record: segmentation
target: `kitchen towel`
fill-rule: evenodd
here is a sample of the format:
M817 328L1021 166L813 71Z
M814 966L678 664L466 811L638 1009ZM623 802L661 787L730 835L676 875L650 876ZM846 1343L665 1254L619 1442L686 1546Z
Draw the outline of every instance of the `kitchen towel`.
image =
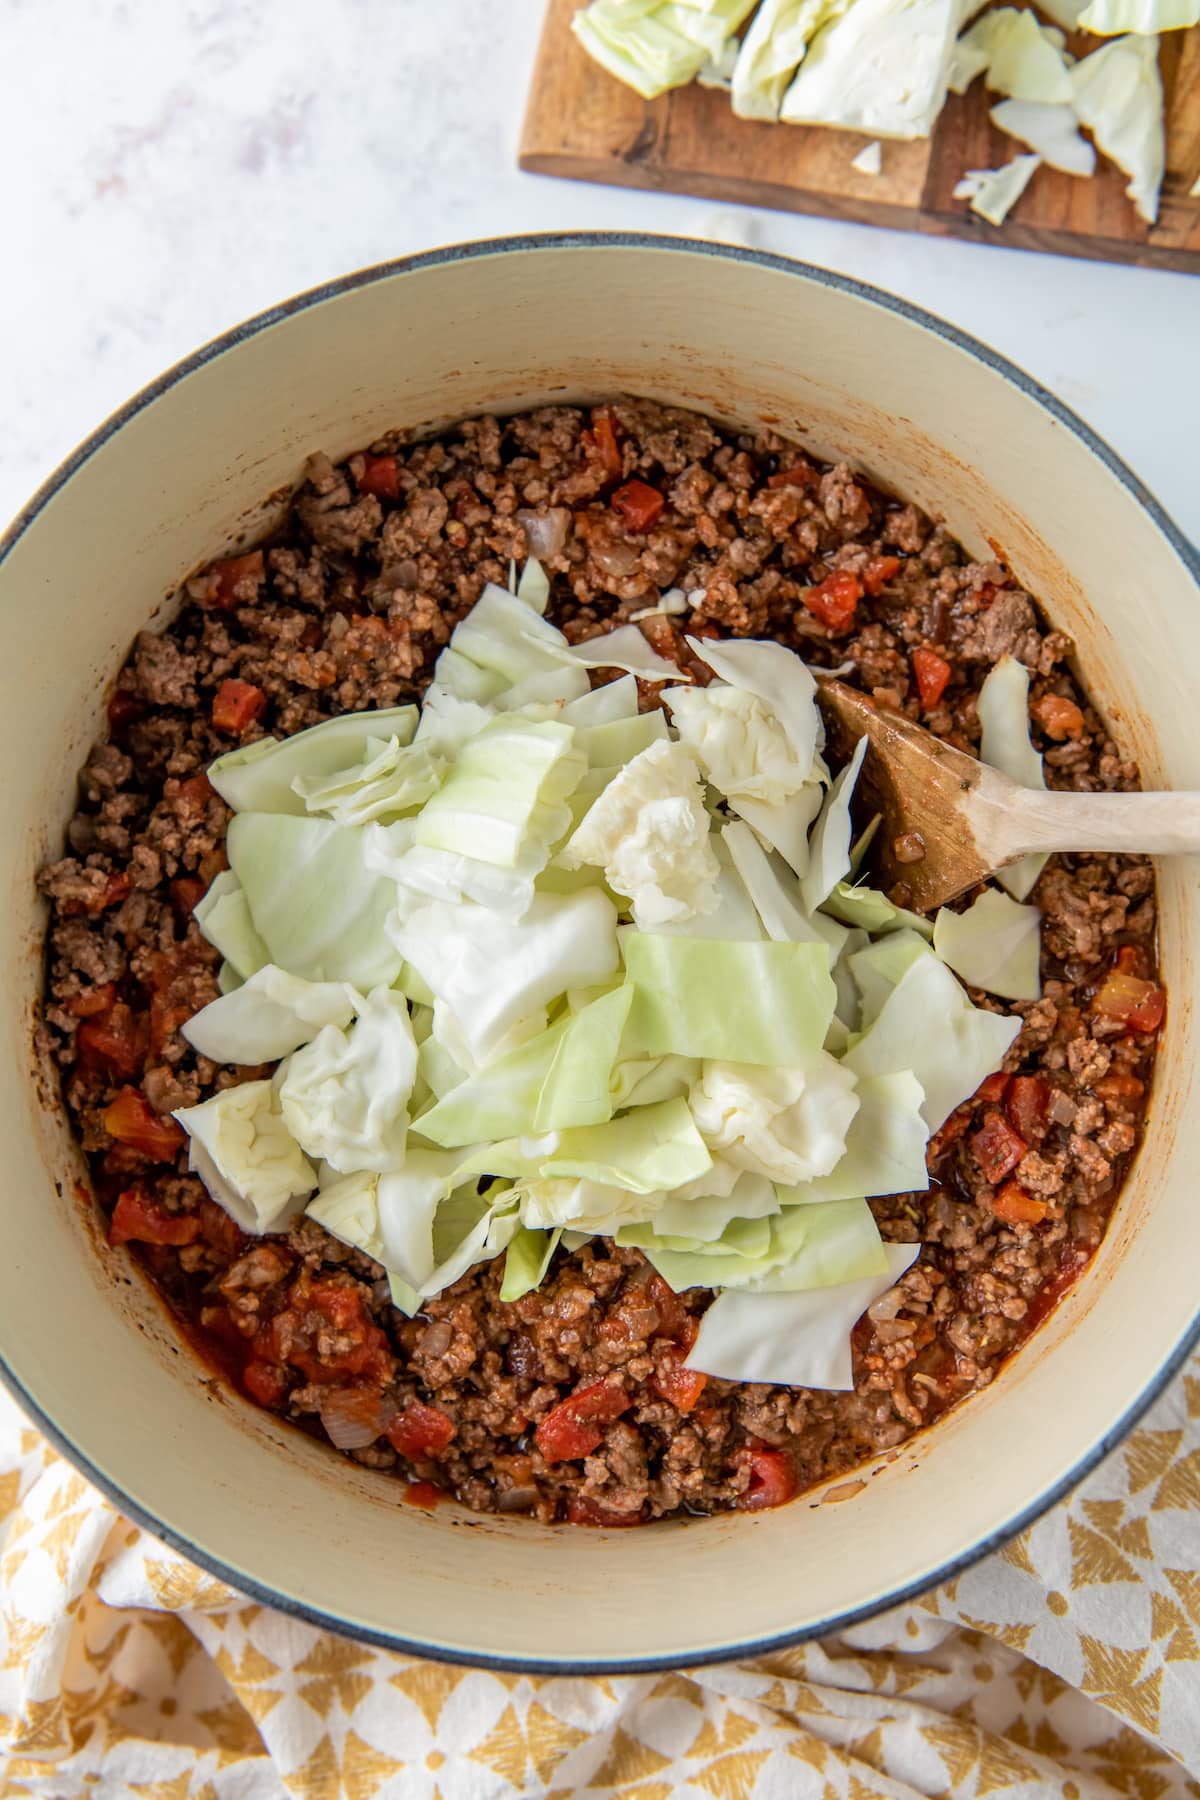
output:
M1067 1499L1004 1550L923 1598L840 1635L752 1661L650 1676L585 1679L530 1678L470 1670L372 1650L249 1602L130 1523L60 1457L0 1393L0 1795L5 1800L286 1800L526 1800L916 1800L1004 1795L1009 1800L1200 1800L1200 1645L1200 1356L1127 1440Z

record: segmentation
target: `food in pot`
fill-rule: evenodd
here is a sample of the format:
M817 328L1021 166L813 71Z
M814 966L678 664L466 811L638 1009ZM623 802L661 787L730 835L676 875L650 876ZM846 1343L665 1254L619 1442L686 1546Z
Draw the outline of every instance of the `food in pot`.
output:
M693 414L625 400L467 423L420 444L395 433L338 467L318 456L272 541L193 576L171 628L141 636L109 702L109 733L87 760L66 856L42 876L53 907L42 1037L59 1064L112 1243L132 1245L196 1345L254 1400L324 1436L351 1458L476 1507L586 1524L637 1524L680 1510L768 1507L905 1439L993 1376L1085 1265L1102 1236L1140 1130L1165 1001L1155 973L1153 870L1141 859L1074 856L1023 864L928 922L870 886L867 833L851 846L854 769L826 766L806 666L827 667L1029 783L1121 790L1137 783L1064 663L1070 649L1000 563L978 564L920 512L767 431L740 435Z

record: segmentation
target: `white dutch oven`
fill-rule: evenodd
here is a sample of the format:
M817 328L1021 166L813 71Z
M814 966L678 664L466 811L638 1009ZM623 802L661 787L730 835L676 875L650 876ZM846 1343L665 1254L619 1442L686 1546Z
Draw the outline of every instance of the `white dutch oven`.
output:
M6 770L2 952L4 1055L0 1360L16 1396L78 1466L148 1528L246 1592L334 1628L400 1648L521 1668L632 1669L744 1654L843 1624L950 1575L1032 1518L1112 1445L1181 1362L1197 1333L1200 1123L1192 948L1200 941L1200 884L1190 863L1160 868L1162 957L1171 998L1146 1142L1095 1265L995 1385L831 1504L816 1493L776 1512L685 1520L635 1532L556 1531L443 1506L430 1515L399 1503L398 1485L337 1458L208 1380L125 1257L102 1246L74 1186L83 1172L54 1096L34 1073L30 1044L41 927L33 876L71 814L74 773L100 724L104 692L137 630L193 566L254 536L315 448L339 457L396 424L433 427L465 414L631 391L749 423L766 420L939 515L977 553L997 545L1057 624L1075 635L1090 692L1149 783L1200 789L1200 690L1190 649L1200 606L1197 559L1143 489L1078 421L1010 366L930 316L847 281L769 256L679 241L584 236L470 245L358 275L291 302L214 342L139 396L80 449L31 503L0 548L0 766Z

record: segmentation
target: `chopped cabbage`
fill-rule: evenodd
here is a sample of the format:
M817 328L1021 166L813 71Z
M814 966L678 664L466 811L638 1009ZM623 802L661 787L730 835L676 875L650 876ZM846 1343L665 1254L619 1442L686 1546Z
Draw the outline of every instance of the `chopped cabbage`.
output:
M962 914L943 907L935 918L934 953L970 985L1013 1000L1037 1000L1040 996L1040 937L1041 915L1036 907L1021 906L1004 894L989 888Z
M610 1090L614 1112L633 1106L650 1105L662 1100L686 1096L698 1075L700 1064L698 1059L675 1055L653 1058L626 1058L615 1064L610 1077Z
M683 1195L678 1191L665 1197L653 1215L653 1237L664 1243L671 1239L686 1239L691 1244L711 1243L724 1237L734 1221L765 1218L780 1212L780 1202L774 1183L762 1176L742 1171L730 1171L737 1176L726 1191ZM706 1178L702 1177L690 1186L703 1186ZM631 1238L623 1232L621 1241L632 1242Z
M510 1191L518 1197L522 1223L529 1229L567 1228L590 1235L599 1234L615 1236L623 1225L642 1219L654 1210L659 1197L642 1195L633 1190L588 1179L527 1179Z
M878 137L909 139L929 135L944 103L959 17L958 0L855 0L851 7L824 27L813 42L782 102L779 117L790 123L841 127Z
M893 905L884 894L866 884L838 882L823 904L823 910L850 926L864 929L872 933L882 933L911 928L926 938L932 939L932 923L923 916Z
M739 943L625 932L622 944L628 976L636 991L625 1040L629 1054L686 1056L765 1065L801 1066L812 1061L822 1046L837 998L824 945L792 942Z
M793 743L769 705L757 695L724 683L714 683L707 687L670 687L663 692L679 739L692 754L707 778L727 800L751 799L776 804L792 799L810 780L811 760L802 768L797 761Z
M417 727L418 709L412 705L399 708L344 714L282 740L266 737L222 755L207 770L211 785L233 810L303 815L306 807L291 785L299 777L313 778L332 775L362 762L371 741L394 737L402 744L410 743Z
M889 933L876 942L862 946L848 955L848 967L859 994L861 1025L864 1029L876 1019L887 999L912 964L919 956L932 954L922 936L908 927Z
M1095 152L1093 146L1078 133L1074 110L1070 105L1006 99L990 109L990 118L998 128L1027 145L1050 166L1079 177L1091 177L1095 170Z
M743 40L732 77L731 94L733 112L741 118L776 120L784 93L803 57L813 36L826 21L843 13L852 0L763 0Z
M505 1268L500 1291L501 1302L512 1302L541 1285L562 1235L561 1228L550 1231L534 1230L521 1226L507 1246Z
M362 832L321 819L307 819L257 812L238 813L229 824L227 847L230 865L242 884L254 924L277 966L312 982L347 981L364 990L394 982L402 962L382 928L395 903L395 885L366 867Z
M766 1220L737 1221L718 1242L680 1251L658 1246L651 1233L638 1232L645 1256L676 1293L697 1286L753 1289L757 1292L785 1292L830 1286L878 1274L887 1264L878 1229L866 1200L859 1199L786 1209ZM749 1251L737 1245L738 1235L754 1232ZM769 1228L767 1247L757 1249L763 1224ZM627 1232L618 1236L628 1242Z
M1078 26L1100 36L1114 36L1126 32L1147 36L1170 30L1187 29L1200 23L1200 0L1092 0L1078 16Z
M461 1165L462 1173L485 1172L521 1180L548 1181L572 1177L646 1196L675 1188L702 1176L713 1162L684 1099L673 1099L651 1106L641 1106L599 1126L574 1128L539 1138L522 1138L492 1144Z
M921 1085L925 1096L921 1113L930 1132L935 1131L961 1102L973 1094L987 1075L996 1071L1021 1028L1021 1020L974 1008L951 972L932 954L915 960L886 1000L879 1015L847 1053L843 1063L862 1079L909 1071Z
M857 1085L858 1109L847 1131L845 1152L829 1175L780 1192L780 1199L789 1204L821 1202L923 1190L930 1186L925 1154L929 1132L922 1113L924 1094L918 1079L907 1070L895 1074L862 1078Z
M828 1175L844 1155L847 1131L859 1107L854 1074L821 1050L806 1067L764 1067L705 1060L700 1077L689 1098L693 1117L710 1150L738 1168L790 1185Z
M269 953L253 924L245 894L235 874L225 869L216 876L203 897L193 910L193 916L202 934L221 954L241 979L245 980L270 961Z
M574 727L558 723L533 721L505 715L490 721L459 753L458 759L438 791L424 805L415 823L414 844L506 868L527 867L530 856L540 867L548 858L551 845L569 828L571 813L565 802L587 767L586 755L574 745Z
M977 707L981 731L980 759L1021 785L1034 790L1046 788L1042 759L1033 747L1029 729L1028 698L1029 674L1025 666L1007 654L990 670L980 690ZM1024 900L1032 890L1048 858L1034 853L997 872L996 879L1018 901Z
M631 899L634 921L643 928L715 910L719 865L710 841L710 821L704 806L700 770L686 750L674 742L656 742L636 756L602 792L558 856L561 864L570 870L586 863L602 867L610 887Z
M404 1164L408 1124L408 1106L417 1069L417 1049L404 995L382 987L368 994L348 1032L330 1024L289 1059L279 1090L279 1101L288 1130L310 1158L324 1161L338 1173L391 1172Z
M688 648L722 680L762 701L791 743L795 764L807 777L824 742L823 726L816 702L815 680L799 657L784 646L769 640L733 639L718 641L687 637Z
M714 891L715 903L712 912L653 925L650 929L654 934L695 936L713 940L753 941L761 939L764 935L755 906L728 852L721 833L713 833L708 840L719 865Z
M878 1274L806 1292L727 1292L719 1294L705 1315L685 1366L727 1380L838 1390L853 1389L851 1330L865 1311L886 1293L918 1258L919 1244L884 1244L885 1269Z
M981 71L989 89L1022 101L1054 104L1071 103L1071 83L1068 68L1054 35L1040 24L1032 10L1003 7L985 13L961 38L955 48L954 83L959 92Z
M477 904L434 902L389 928L401 960L411 964L456 1023L463 1046L476 1069L504 1052L506 1037L570 987L599 984L619 972L615 907L597 888L570 895L538 895L521 920L506 919Z
M391 1278L393 1302L411 1314L419 1309L416 1303L448 1288L476 1263L493 1260L505 1250L520 1228L520 1217L511 1199L511 1190L505 1190L495 1201L479 1196L473 1187L459 1190L439 1205L433 1217L432 1235L435 1267L425 1281L414 1291L408 1283Z
M272 1082L264 1080L244 1083L224 1090L194 1107L179 1109L173 1114L189 1136L189 1166L201 1178L214 1200L247 1232L255 1235L279 1229L296 1215L316 1184L316 1173L286 1130Z
M882 174L882 146L878 140L872 140L851 160L851 167L863 175L874 177Z
M361 763L331 775L297 776L292 785L310 813L322 813L344 826L360 825L373 820L393 819L422 805L435 794L447 769L445 759L432 751L426 743L403 744L393 736L381 742L373 739Z
M591 769L606 771L610 780L626 764L656 741L669 739L666 717L661 710L655 709L647 713L635 713L633 717L617 719L575 727L575 743L585 754Z
M543 566L537 558L530 557L526 562L516 589L517 597L540 614L544 615L550 594L550 582Z
M610 73L647 99L692 81L708 61L718 59L727 40L752 8L755 0L706 0L702 7L685 0L592 0L592 4L574 14L570 26L587 52Z
M516 685L542 673L560 672L569 661L569 648L562 633L544 619L523 599L489 582L472 608L454 630L449 644L438 657L431 691L448 692L461 699L486 705ZM586 685L578 686L578 694L586 693Z
M802 910L800 886L797 879L778 856L769 856L747 824L734 820L722 829L722 839L731 860L751 898L767 935L775 941L821 942L828 947L831 961L841 954L847 935L844 927L820 915L811 917Z
M346 982L308 982L268 962L233 991L208 1004L183 1025L182 1033L197 1051L217 1063L252 1066L286 1057L316 1036L324 1027L345 1027L361 1004L360 995Z
M561 715L563 722L581 729L635 719L640 717L636 677L626 674L593 689L565 705Z
M858 742L851 758L833 782L812 832L809 864L800 881L803 903L811 916L824 903L837 885L850 871L850 847L853 831L850 807L854 789L869 744L865 735Z
M1025 189L1041 162L1039 155L1016 156L1000 169L969 170L953 189L953 197L969 199L972 210L995 226L999 226Z
M1141 217L1151 224L1157 220L1159 195L1165 167L1164 93L1158 65L1158 37L1130 35L1112 40L1075 64L1071 71L1074 107L1080 122L1091 130L1097 147L1130 177L1126 192Z
M575 645L563 644L566 657L585 668L619 668L647 681L678 680L681 672L677 665L666 660L653 650L647 639L636 625L627 624Z

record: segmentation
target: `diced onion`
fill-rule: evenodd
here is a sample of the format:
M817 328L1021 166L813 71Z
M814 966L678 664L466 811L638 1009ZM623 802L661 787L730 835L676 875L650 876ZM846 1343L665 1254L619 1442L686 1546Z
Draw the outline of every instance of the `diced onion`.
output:
M540 559L552 558L561 552L567 540L571 522L570 510L564 507L552 507L543 512L531 509L518 510L517 518L525 532L530 555Z
M332 1443L341 1451L364 1448L374 1443L381 1434L388 1419L389 1409L383 1396L377 1391L359 1388L332 1388L322 1393L319 1404L321 1422ZM396 1412L393 1404L389 1412Z

